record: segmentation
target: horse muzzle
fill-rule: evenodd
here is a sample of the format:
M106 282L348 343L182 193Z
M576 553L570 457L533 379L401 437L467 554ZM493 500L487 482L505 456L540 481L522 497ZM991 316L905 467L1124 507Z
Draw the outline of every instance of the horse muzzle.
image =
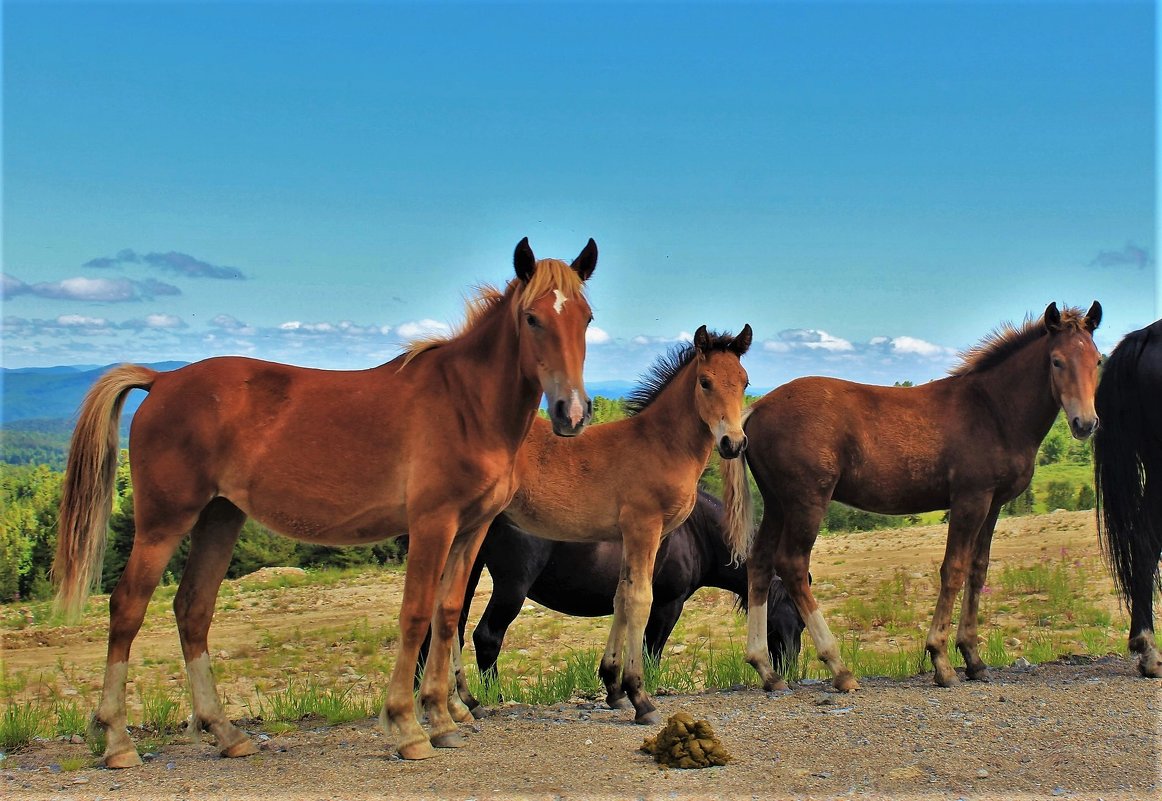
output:
M1086 440L1098 429L1100 420L1095 414L1091 419L1084 419L1079 416L1074 416L1069 419L1069 424L1072 435L1079 440Z
M572 437L580 434L589 422L592 416L592 400L587 397L583 397L577 390L574 390L569 398L560 398L551 403L549 413L550 419L554 433L559 436Z
M739 440L733 440L728 436L722 436L717 444L717 450L722 458L730 459L739 457L747 448L748 440L745 434Z

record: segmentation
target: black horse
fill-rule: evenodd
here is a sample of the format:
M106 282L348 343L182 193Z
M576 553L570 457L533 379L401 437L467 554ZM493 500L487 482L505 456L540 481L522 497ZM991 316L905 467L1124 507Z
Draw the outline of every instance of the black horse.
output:
M1117 585L1130 611L1129 649L1139 654L1139 670L1145 677L1162 678L1162 662L1154 638L1153 594L1159 585L1159 560L1162 555L1162 319L1125 336L1106 361L1094 401L1101 423L1094 437L1095 485L1099 500L1098 527L1099 535Z
M493 592L472 637L479 669L486 680L496 679L498 658L505 633L519 613L527 597L552 610L573 616L592 617L612 614L623 554L620 542L565 542L545 540L521 530L501 513L492 524L471 571L460 622L460 638L462 643L469 610L482 570L487 567L492 578ZM745 564L734 564L724 537L722 503L716 498L700 489L694 509L684 523L662 540L654 566L653 603L645 632L645 653L658 660L687 600L701 587L715 587L735 593L742 609L747 597L747 573ZM771 584L768 605L768 645L774 662L791 666L798 658L804 624L777 576ZM471 708L475 701L465 698Z

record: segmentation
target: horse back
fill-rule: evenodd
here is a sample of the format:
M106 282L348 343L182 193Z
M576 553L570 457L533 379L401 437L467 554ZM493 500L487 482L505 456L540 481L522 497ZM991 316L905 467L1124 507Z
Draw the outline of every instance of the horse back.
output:
M825 493L830 487L833 499L872 512L902 514L948 508L954 491L1015 486L1031 477L1032 455L1010 453L998 439L995 428L972 400L971 386L964 380L945 379L914 387L885 387L812 376L787 383L756 402L745 427L752 442L746 457L761 487L786 497L788 492Z

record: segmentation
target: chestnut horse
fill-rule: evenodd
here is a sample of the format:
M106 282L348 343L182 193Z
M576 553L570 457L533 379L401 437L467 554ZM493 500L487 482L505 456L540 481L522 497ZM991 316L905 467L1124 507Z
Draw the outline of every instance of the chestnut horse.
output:
M726 461L738 456L747 445L740 421L747 375L739 360L751 344L752 332L748 324L737 337L708 333L705 325L698 329L692 341L659 358L644 381L627 397L628 418L591 427L584 438L566 441L551 437L546 422L537 419L517 458L518 488L504 514L517 526L544 539L569 542L622 541L621 575L614 597L614 618L600 669L610 706L626 708L626 695L636 712L636 723L655 724L662 719L643 687L642 642L652 604L654 565L661 540L684 521L696 504L698 480L714 447ZM457 663L456 678L461 697L469 697L462 668ZM459 649L454 647L453 656L459 662Z
M750 592L747 656L768 689L786 687L765 656L766 591L773 571L781 576L839 690L858 688L816 603L807 580L810 555L822 519L831 499L880 514L911 514L949 508L949 528L939 596L926 644L939 686L958 683L947 653L953 603L968 576L956 641L970 679L984 678L986 666L978 654L977 617L994 527L1002 504L1020 494L1031 481L1038 447L1062 409L1076 438L1085 439L1099 424L1093 403L1100 355L1091 337L1102 315L1096 300L1087 313L1050 304L1041 319L1029 320L1019 329L1006 325L968 352L951 376L916 387L877 387L829 378L799 378L772 391L748 408L744 425L751 442L746 458L765 502L764 516L752 546L752 511L744 464L723 463L728 526L736 554L747 554Z
M126 393L136 387L150 392L131 423L135 534L131 555L109 601L110 633L102 699L92 724L106 736L105 765L113 768L141 764L126 728L125 688L130 648L165 565L184 536L191 536L188 562L173 603L192 696L195 724L211 731L223 756L255 754L255 745L225 717L215 688L206 641L216 597L245 518L251 516L288 537L325 545L359 545L409 533L410 547L400 619L400 642L381 721L398 732L399 754L411 760L433 755L433 748L462 746L455 719L470 719L466 709L449 701L449 658L469 571L488 525L513 496L515 453L529 431L543 392L547 395L555 434L579 435L591 415L582 380L586 328L592 317L582 286L596 268L597 248L592 239L571 266L559 260L536 260L526 238L514 250L515 274L504 292L487 288L471 303L463 330L449 338L418 341L396 360L362 372L308 369L236 357L212 358L166 373L128 364L112 369L93 386L82 404L66 467L54 575L60 585L59 604L74 617L100 573L118 455L118 421ZM411 677L430 622L435 633L431 664L420 693L430 724L430 737L418 724Z
M1143 676L1162 679L1162 661L1155 642L1153 606L1154 594L1159 583L1159 560L1162 556L1162 319L1127 335L1111 353L1103 368L1095 403L1103 423L1094 436L1095 487L1099 498L1098 532L1118 588L1130 612L1129 651L1139 654L1138 668Z

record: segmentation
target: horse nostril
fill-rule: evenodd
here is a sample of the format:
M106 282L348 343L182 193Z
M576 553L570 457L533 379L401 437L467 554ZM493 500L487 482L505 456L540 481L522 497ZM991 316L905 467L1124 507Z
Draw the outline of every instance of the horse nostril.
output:
M564 400L558 400L554 407L554 417L559 420L567 420L567 414L566 405Z
M740 451L744 451L747 449L749 442L748 438L744 433L742 440L741 447Z

